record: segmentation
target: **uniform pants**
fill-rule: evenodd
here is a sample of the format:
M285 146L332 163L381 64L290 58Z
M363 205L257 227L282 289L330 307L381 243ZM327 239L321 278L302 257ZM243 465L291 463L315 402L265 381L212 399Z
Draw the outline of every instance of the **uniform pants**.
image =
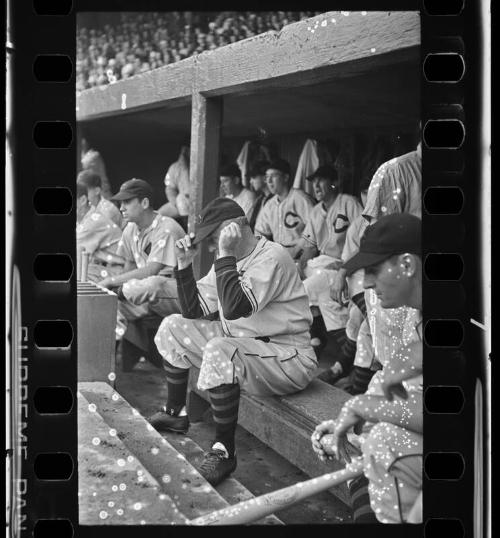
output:
M123 285L122 290L125 300L119 300L118 305L116 340L122 339L129 325L129 321L137 320L149 316L157 316L164 317L180 311L177 296L177 287L175 279L163 276L154 276L143 279L132 279ZM128 331L126 338L139 348L147 352L149 347L146 333L137 329Z
M187 369L193 366L200 369L197 386L201 390L208 390L224 384L239 384L241 389L249 393L267 396L288 394L302 390L309 384L317 367L316 357L312 347L298 348L291 345L277 344L247 337L229 337L224 335L220 321L211 321L186 319L177 313L164 319L154 339L160 353L168 363L179 368Z
M346 327L349 315L348 308L331 299L330 294L330 289L334 282L337 271L332 269L326 269L322 267L313 265L315 259L308 261L305 271L306 278L303 282L309 299L310 306L316 306L320 309L327 331L337 330ZM328 258L324 255L323 258Z
M389 423L380 422L372 427L362 446L362 450L364 462L364 472L369 481L370 504L378 520L383 523L406 523L409 514L422 489L423 443L422 435Z

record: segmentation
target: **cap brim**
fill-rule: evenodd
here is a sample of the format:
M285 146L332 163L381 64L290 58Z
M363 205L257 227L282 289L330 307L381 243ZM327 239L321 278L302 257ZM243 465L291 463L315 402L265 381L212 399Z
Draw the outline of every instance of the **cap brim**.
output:
M110 200L116 201L120 201L127 200L134 198L135 196L129 193L125 192L118 192L118 193L110 198Z
M201 226L196 230L194 239L192 241L192 245L196 245L200 243L215 231L219 227L221 223L213 223L209 225Z
M346 270L348 276L357 271L361 269L375 265L385 260L391 256L391 254L371 253L359 252L342 265L342 268Z

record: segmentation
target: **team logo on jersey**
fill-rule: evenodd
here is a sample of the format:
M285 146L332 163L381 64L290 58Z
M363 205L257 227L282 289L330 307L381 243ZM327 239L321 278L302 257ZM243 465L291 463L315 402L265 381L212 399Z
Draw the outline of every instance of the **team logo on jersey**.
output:
M284 223L286 228L294 228L301 223L301 219L298 215L291 211L290 211L285 214Z
M348 228L349 226L349 222L348 218L344 215L340 214L338 214L334 222L334 229L335 233L341 233L345 232Z

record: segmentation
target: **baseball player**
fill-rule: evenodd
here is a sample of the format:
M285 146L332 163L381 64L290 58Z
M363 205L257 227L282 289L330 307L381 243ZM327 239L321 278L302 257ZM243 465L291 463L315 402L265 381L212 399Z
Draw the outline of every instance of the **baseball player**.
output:
M265 175L269 162L267 161L259 161L254 164L250 170L249 177L250 184L253 191L256 195L256 199L250 215L249 222L250 226L254 231L257 218L262 208L272 196L265 180Z
M290 165L284 159L275 159L268 166L266 173L266 181L270 192L273 196L265 205L259 213L255 226L255 232L284 246L289 252L293 259L298 258L302 250L301 237L314 205L310 197L303 190L290 188L290 180L291 174Z
M243 187L241 177L241 171L238 165L234 163L221 167L220 174L220 182L222 195L233 200L241 206L246 216L249 218L255 203L256 197L255 193L247 188Z
M187 141L181 148L178 160L171 164L164 178L165 192L167 199L167 203L160 207L159 213L165 216L176 218L181 217L186 218L189 214L191 205L190 198L190 191L191 187L190 182L189 169L190 147Z
M200 368L197 387L208 392L215 423L215 438L200 467L200 473L214 486L235 470L237 464L234 437L237 424L240 390L262 395L280 395L298 391L306 387L311 380L317 365L315 354L310 344L309 330L311 319L307 296L293 261L283 247L262 237L254 236L241 207L229 198L217 198L204 208L199 218L200 223L193 242L189 236L176 242L178 265L175 271L182 315L172 315L163 320L155 339L159 352L164 358L167 375L168 399L166 406L150 418L151 424L158 429L185 433L190 425L185 407L189 368ZM196 282L193 275L192 262L200 242L205 239L209 242L210 249L216 253L216 259L208 274ZM218 310L221 321L207 321L202 318Z
M163 316L179 311L177 296L177 287L174 279L168 276L176 265L175 241L184 236L184 232L179 224L169 217L163 216L154 211L151 204L153 193L151 186L147 182L140 179L131 179L122 184L119 192L111 199L121 202L121 211L124 219L127 223L118 246L117 252L125 261L124 271L120 274L103 279L98 284L104 287L117 289L119 298L116 334L117 340L121 340L125 333L129 321L151 315ZM127 339L146 353L149 347L146 336L138 333L127 334Z
M371 505L378 520L387 523L406 523L410 514L415 522L413 508L420 495L422 483L422 331L421 307L422 303L421 220L413 215L402 213L383 217L367 229L361 241L359 252L344 265L348 274L364 268L364 287L375 291L383 309L406 307L417 313L404 320L400 344L396 351L389 349L390 341L381 356L383 369L375 374L370 390L365 394L354 397L345 404L337 419L320 424L312 435L313 448L322 459L333 454L348 460L350 444L346 437L351 426L356 434L361 432L365 423L374 424L363 437L360 446L364 462L364 473L369 482L368 488ZM326 435L333 435L333 450L328 447Z
M123 271L124 259L116 253L121 236L121 229L101 213L94 210L90 203L87 188L83 183L77 182L77 198L76 202L77 220L76 232L77 252L77 274L80 275L80 257L83 250L90 254L87 277L91 282L98 282L109 276L115 275Z
M304 284L310 301L310 305L319 307L327 332L334 336L339 333L345 333L345 328L348 318L348 308L344 305L331 299L329 290L335 278L336 273L342 262L341 255L349 225L361 214L362 206L355 197L341 192L337 172L332 166L322 165L306 180L312 181L315 196L319 203L312 210L302 235L303 252L298 265L300 273L305 277Z
M100 177L96 172L89 170L84 170L78 174L77 181L85 185L87 189L89 202L95 211L99 212L117 225L121 230L122 226L122 216L116 205L105 198L101 196L102 188L102 182Z
M95 172L101 178L102 186L102 196L105 198L109 198L111 194L110 182L107 176L105 164L100 152L96 150L87 138L82 137L81 142L81 162L82 170L87 170Z

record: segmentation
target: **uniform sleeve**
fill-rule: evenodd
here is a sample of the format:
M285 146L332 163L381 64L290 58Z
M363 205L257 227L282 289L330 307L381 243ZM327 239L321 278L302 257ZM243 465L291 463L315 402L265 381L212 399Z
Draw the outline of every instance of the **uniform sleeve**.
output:
M173 188L179 191L178 181L178 177L176 163L172 163L169 167L164 179L164 183L166 187Z
M370 221L378 219L384 213L385 207L384 203L387 198L388 166L388 161L379 167L371 180L367 195L367 201L363 211L363 215L369 218Z
M255 233L266 236L268 238L272 239L273 235L272 230L270 224L270 219L271 207L270 203L266 203L266 204L260 211L256 221L255 228Z
M248 190L245 194L244 200L242 202L242 208L246 215L248 219L250 219L253 207L254 207L256 199L255 195L252 191Z
M82 225L77 225L77 247L78 251L83 248L92 255L101 247L107 237L108 233L107 225L109 221L99 213L93 212L89 219Z
M214 264L218 297L221 305L224 318L228 320L234 320L251 315L253 310L252 305L244 287L240 281L240 276L236 264L236 258L233 256L226 256L216 260Z
M317 239L313 224L313 215L312 212L307 222L304 230L302 236L306 241L306 246L311 247L317 247Z
M151 249L147 259L147 263L160 263L169 267L175 267L177 264L177 260L175 250L175 241L181 238L182 236L173 224L167 224L164 220L160 220L155 232L152 237Z
M120 256L126 261L135 263L135 260L131 246L132 238L132 232L130 222L125 228L123 232L120 240L118 243L118 247L116 253Z
M308 221L311 215L314 205L310 197L302 191L298 191L303 195L297 197L296 204L296 208L299 216L304 224L305 225Z
M349 197L346 201L346 215L348 219L349 223L353 223L363 212L363 208L360 202L354 197Z
M219 306L216 282L216 278L214 266L213 265L207 275L198 281L197 284L198 298L204 315L219 311Z
M181 312L183 317L189 319L198 319L204 316L198 294L197 284L196 283L193 272L192 265L190 265L183 269L179 270L175 267L174 271L174 275L176 279L178 295Z
M253 264L242 274L240 279L242 291L245 293L252 307L252 314L264 309L267 304L270 303L281 289L284 281L284 272L277 260L271 257L260 260Z

